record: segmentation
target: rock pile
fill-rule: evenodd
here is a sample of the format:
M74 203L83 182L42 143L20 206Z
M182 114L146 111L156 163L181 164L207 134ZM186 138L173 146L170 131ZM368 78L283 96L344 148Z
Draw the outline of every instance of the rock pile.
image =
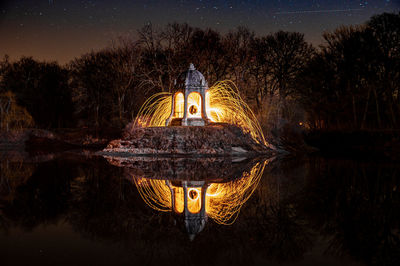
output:
M265 158L250 158L252 159L239 158L242 160L232 160L232 157L183 157L152 157L148 156L142 157L138 156L134 157L122 157L104 156L111 165L124 168L124 174L126 178L142 178L174 180L205 180L215 182L226 182L229 180L241 177L244 172L249 172L255 164L264 162Z
M137 128L133 128L123 134L123 138L111 141L101 154L106 155L116 156L142 155L182 155L229 156L256 155L263 154L268 155L274 153L271 149L264 145L256 143L249 134L244 133L239 127L227 124L214 124L200 127L196 126L157 127Z

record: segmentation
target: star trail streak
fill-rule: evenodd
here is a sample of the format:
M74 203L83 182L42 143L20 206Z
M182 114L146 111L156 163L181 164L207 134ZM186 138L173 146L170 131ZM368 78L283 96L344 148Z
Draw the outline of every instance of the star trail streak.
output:
M138 0L132 1L116 0L112 1L100 0L82 0L78 1L62 0L35 1L21 0L6 0L0 2L0 56L9 55L11 60L16 59L24 55L33 57L40 60L56 60L64 64L77 57L92 50L99 50L108 46L116 39L122 36L137 38L137 31L149 22L156 28L162 28L169 23L186 23L194 27L214 29L224 34L239 27L247 27L258 35L264 35L281 30L286 31L303 33L307 41L315 45L321 44L323 40L321 36L323 32L330 31L341 25L352 25L361 24L368 20L371 16L385 12L400 12L400 1L392 1L373 0L365 1L302 0L294 1L285 0L257 1L232 1L216 0L212 1L188 0L184 1L166 0Z
M334 9L330 10L304 10L296 11L278 12L274 13L280 15L287 14L300 14L317 13L330 13L345 12L362 11L364 10L362 9Z

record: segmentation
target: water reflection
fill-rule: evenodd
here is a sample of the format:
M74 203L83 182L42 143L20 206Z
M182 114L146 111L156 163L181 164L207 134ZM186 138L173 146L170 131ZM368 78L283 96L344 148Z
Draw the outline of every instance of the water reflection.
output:
M206 163L211 161L211 165L215 165L216 160L220 164L229 159L225 158L207 158L185 159L187 160L178 159L181 163L187 167L191 160L201 164L205 167L199 171L199 174L194 173L193 177L189 178L184 171L176 171L176 159L173 158L168 160L169 164L167 169L175 169L173 178L155 179L138 176L132 173L131 178L135 184L141 196L148 206L158 211L171 211L176 214L183 216L184 225L188 233L191 240L204 229L208 217L220 224L232 224L235 220L242 206L249 198L257 187L268 160L261 160L257 162L247 171L246 170L241 173L236 169L237 176L226 178L221 177L207 178L202 179L201 176L205 169L216 173L220 167L213 169ZM125 168L128 160L131 166L130 171L136 168L137 158L124 159ZM154 167L147 165L145 166L141 165L141 169L146 168L154 169ZM152 160L146 163L152 165L156 162ZM115 164L115 158L109 161Z
M400 165L395 162L360 161L352 159L337 159L316 157L276 160L266 163L262 176L262 161L243 161L238 163L222 159L211 159L204 161L170 160L170 163L160 160L136 162L116 162L112 165L102 158L71 155L48 161L35 160L27 163L2 159L0 166L0 255L5 264L45 263L54 265L69 264L85 261L89 264L100 264L109 260L122 265L133 261L145 265L169 262L178 265L198 264L223 265L239 264L256 265L269 263L288 264L400 265L400 190ZM213 183L233 189L251 178L251 170L258 164L253 172L259 173L260 177L255 176L245 195L240 197L247 203L228 222L236 221L230 226L222 226L206 208L212 201L205 201L208 223L194 241L189 241L184 224L184 203L175 204L177 214L173 215L150 208L144 202L139 190L147 188L153 192L155 187L149 184L157 181L170 198L157 207L169 212L173 206L171 189L183 192L183 186L186 181L188 200L201 198L203 185L208 185L204 196L216 194L217 189L211 189ZM206 166L199 180L189 178L196 170ZM63 243L80 248L73 252L66 249ZM48 257L40 257L39 248L48 252ZM211 169L223 174L227 179L219 178ZM200 204L193 207L193 213L202 208ZM183 171L185 165L190 167L187 172ZM196 193L189 188L200 188ZM58 256L67 251L69 256ZM224 214L223 207L217 214ZM175 196L182 201L183 195Z

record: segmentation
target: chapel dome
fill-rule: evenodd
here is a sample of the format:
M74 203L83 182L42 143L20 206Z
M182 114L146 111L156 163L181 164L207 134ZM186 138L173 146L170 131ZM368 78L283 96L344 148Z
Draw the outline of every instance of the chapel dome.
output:
M193 216L195 217L186 217L185 222L185 226L189 236L190 240L193 240L197 234L199 234L204 228L206 223L206 219L205 218L198 215Z
M203 74L199 71L195 69L194 65L191 63L188 70L185 71L180 74L175 82L175 87L178 89L190 88L194 88L207 87L208 85L205 79Z

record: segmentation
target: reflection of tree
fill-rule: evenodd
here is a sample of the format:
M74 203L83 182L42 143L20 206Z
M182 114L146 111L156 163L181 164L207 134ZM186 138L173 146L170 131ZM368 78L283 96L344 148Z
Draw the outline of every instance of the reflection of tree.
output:
M242 241L228 231L219 232L220 228L215 224L210 224L211 229L206 228L207 233L201 234L194 242L190 242L182 224L175 225L183 222L181 217L175 217L169 214L158 212L153 210L144 204L132 180L122 178L122 168L109 169L99 166L101 168L88 168L80 174L81 178L77 178L71 183L73 198L70 204L71 208L68 215L68 220L76 231L91 239L117 243L126 247L134 254L136 259L148 263L160 263L173 258L176 265L194 264L211 263L207 260L210 256L217 257L226 252L234 254L234 258L243 255L239 251L243 249Z
M32 164L26 164L18 162L11 162L8 160L2 160L0 163L0 201L12 201L15 196L16 191L17 187L25 183L29 179L33 172L36 167Z
M162 215L144 206L134 184L123 178L121 169L105 167L82 169L80 177L74 180L72 184L72 192L74 196L70 203L71 208L68 214L67 220L72 224L74 230L78 232L85 237L98 241L100 240L113 243L117 243L126 247L134 253L135 258L143 262L150 258L154 259L158 256L162 256L161 252L173 252L173 250L169 250L168 246L162 236L170 236L166 238L174 239L179 238L181 234L177 233L171 216Z
M250 235L251 243L253 248L263 249L266 257L281 261L298 259L302 257L305 252L311 248L311 230L308 229L308 224L299 212L296 198L294 197L303 184L297 182L302 180L304 169L298 169L298 163L294 164L294 162L284 160L272 162L266 171L258 188L250 200L250 204L244 207L242 213L243 219L241 224ZM289 180L285 179L289 176Z
M298 258L304 251L301 246L307 239L300 220L291 205L280 202L274 182L275 177L268 177L244 206L236 223L230 226L223 226L210 222L195 241L190 242L182 224L175 225L182 222L181 217L175 217L169 214L155 211L144 204L134 184L122 176L122 169L105 164L102 160L92 159L83 162L60 159L37 165L37 170L17 186L15 196L2 207L3 215L10 226L31 230L39 225L56 223L65 218L75 231L88 239L124 246L136 260L145 264L171 262L171 257L176 265L195 264L219 264L254 263L253 258L261 254L268 254L267 259L274 258L282 259L285 254L292 250L291 258ZM212 262L207 258L214 257Z
M33 172L35 167L33 164L27 164L11 162L8 159L0 161L0 230L3 230L7 231L10 225L10 221L6 218L2 211L3 207L14 200L18 196L17 189L18 187L23 184L29 179Z
M243 229L237 230L229 226L225 227L211 223L205 228L204 232L197 237L195 241L190 242L181 225L177 226L171 214L156 212L144 204L139 196L134 185L121 180L112 178L114 180L102 180L95 186L89 185L80 187L83 197L74 203L68 220L80 234L94 240L115 243L128 249L134 257L136 262L140 262L144 264L155 264L194 265L212 265L216 264L229 265L240 262L245 263L251 261L254 253L247 244L249 240L247 233ZM89 200L94 195L88 190L95 190L98 185L97 196L98 201ZM111 191L106 190L110 185L114 187Z
M23 183L18 184L18 186L14 191L12 199L4 205L3 210L4 216L14 224L20 226L25 229L30 230L40 224L56 223L60 217L68 208L67 200L69 196L69 180L71 177L71 169L61 161L53 161L39 164L32 176L26 174L23 178Z
M399 167L389 163L360 162L347 160L327 160L315 159L310 161L310 181L304 199L305 211L311 215L317 228L326 234L333 236L330 247L331 251L339 253L348 253L357 258L372 263L382 265L398 264L400 260L400 236L399 231L400 215L398 211L400 206L399 180L400 182Z
M144 204L134 184L123 177L122 169L108 165L104 160L95 158L83 161L60 159L36 165L25 165L9 164L9 174L1 173L2 181L6 177L13 180L21 179L14 186L12 197L7 196L8 190L1 190L0 211L0 225L7 233L7 228L16 227L31 231L38 226L56 223L64 219L82 236L98 242L122 246L141 264L172 263L176 265L195 264L256 264L255 259L284 261L300 259L312 246L316 233L320 232L330 240L329 252L349 254L360 260L377 264L396 264L399 260L399 169L389 164L326 159L309 159L307 163L279 160L269 164L256 190L241 209L237 220L233 225L223 226L210 221L194 241L190 242L182 227L175 224L182 222L180 217L155 211ZM6 169L3 161L2 170Z

